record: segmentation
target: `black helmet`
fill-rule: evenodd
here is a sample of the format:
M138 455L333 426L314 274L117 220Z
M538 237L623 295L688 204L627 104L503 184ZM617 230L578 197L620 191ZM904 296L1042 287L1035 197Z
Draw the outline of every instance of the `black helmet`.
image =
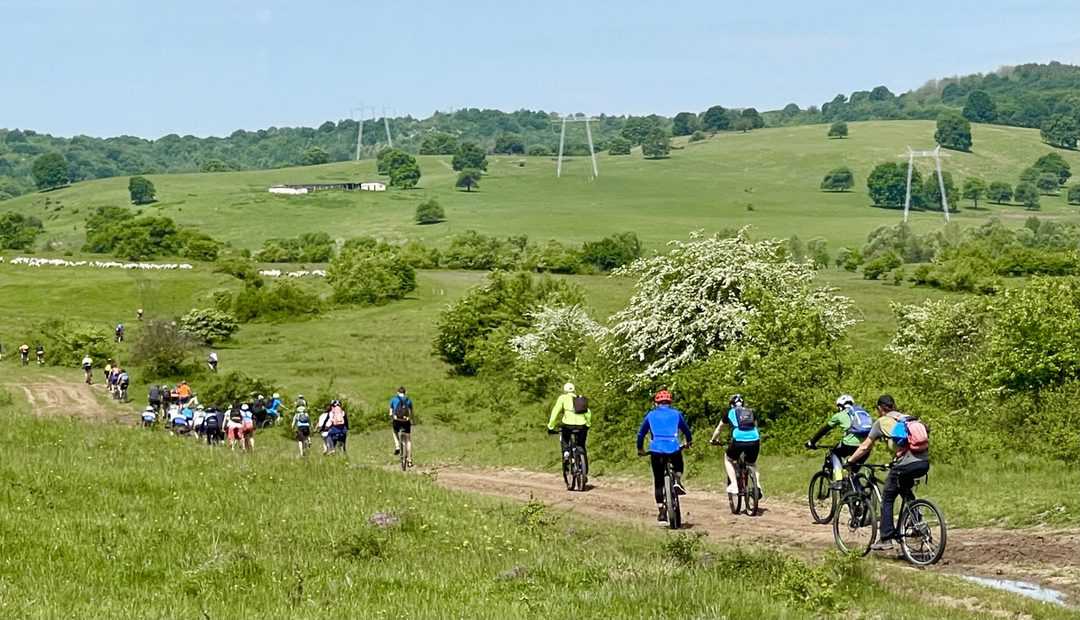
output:
M729 401L729 406L734 407L739 406L744 404L744 400L741 394L735 393L737 394L732 395Z

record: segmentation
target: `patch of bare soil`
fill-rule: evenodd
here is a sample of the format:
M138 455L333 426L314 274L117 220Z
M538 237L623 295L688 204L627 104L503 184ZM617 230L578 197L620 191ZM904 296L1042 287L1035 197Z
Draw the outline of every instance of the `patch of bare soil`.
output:
M70 382L51 375L41 377L41 381L6 384L9 387L22 392L35 415L46 417L77 417L83 419L99 421L117 421L119 416L101 403L97 389L103 389L81 383Z

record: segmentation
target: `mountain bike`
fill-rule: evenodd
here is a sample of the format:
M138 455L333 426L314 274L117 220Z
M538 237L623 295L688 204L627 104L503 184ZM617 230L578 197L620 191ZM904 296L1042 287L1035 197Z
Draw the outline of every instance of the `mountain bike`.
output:
M567 491L585 491L587 480L587 455L584 447L578 444L578 435L575 431L569 434L570 441L568 447L569 456L562 459L562 472Z
M873 498L872 484L861 484L858 475L852 474L843 479L843 488L833 510L832 524L835 544L842 553L858 553L861 557L868 554L877 537L878 519ZM874 480L872 468L880 466L865 465L871 471L869 479Z
M823 524L831 522L838 503L838 494L833 492L831 487L834 473L831 460L831 454L827 453L821 470L814 473L811 478L808 490L808 501L810 510L814 523Z
M407 441L411 442L411 433L407 433L404 429L400 429L397 434L400 448L400 466L402 471L408 471L410 454L411 450L406 449Z
M739 459L734 464L736 477L737 493L728 493L729 506L733 515L737 515L741 513L750 516L756 516L758 512L760 496L760 489L757 484L756 479L750 472L750 466L746 463L744 454L740 454ZM722 446L722 442L716 441L713 445ZM749 488L751 480L753 481L753 489ZM728 479L726 483L730 486L732 480Z
M940 509L930 500L914 498L914 488L910 499L904 496L896 529L902 553L907 561L918 566L927 566L937 563L944 554L947 540L947 525Z

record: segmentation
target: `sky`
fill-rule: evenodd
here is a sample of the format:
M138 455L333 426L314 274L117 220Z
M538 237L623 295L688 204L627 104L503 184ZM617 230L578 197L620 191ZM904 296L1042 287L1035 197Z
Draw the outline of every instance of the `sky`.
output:
M467 107L617 114L672 114L715 105L777 109L792 101L804 107L883 84L898 94L930 79L993 70L1002 65L1051 61L1080 63L1080 3L1074 0L889 2L667 0L663 2L534 0L371 2L366 1L96 0L0 0L0 127L23 128L60 135L160 137L167 134L226 135L237 129L319 124L350 117L360 105L377 114L428 116L434 111Z

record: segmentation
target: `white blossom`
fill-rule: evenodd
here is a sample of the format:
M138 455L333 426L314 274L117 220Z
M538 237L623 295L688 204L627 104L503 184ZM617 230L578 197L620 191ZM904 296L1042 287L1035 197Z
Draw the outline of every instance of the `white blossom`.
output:
M607 330L589 317L580 306L543 306L527 315L530 320L529 332L510 338L509 344L522 360L529 361L548 351L572 351L579 347L586 339L599 340L606 336Z

